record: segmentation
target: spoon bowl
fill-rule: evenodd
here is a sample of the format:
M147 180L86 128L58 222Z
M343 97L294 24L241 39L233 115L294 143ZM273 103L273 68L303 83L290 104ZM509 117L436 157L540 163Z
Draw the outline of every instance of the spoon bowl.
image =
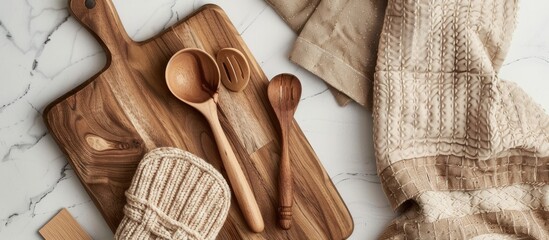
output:
M293 116L298 105L300 100L302 89L301 83L297 77L291 74L284 73L276 76L269 82L268 91L268 97L271 104L279 120L293 119Z
M199 49L192 48L188 48L179 51L171 58L167 65L166 72L166 80L169 90L179 99L187 103L202 103L214 97L217 92L219 87L220 77L219 69L214 59L207 53Z
M217 112L218 92L220 80L219 69L214 59L207 53L202 50L193 48L188 48L178 52L169 60L166 70L166 82L170 91L180 100L186 103L201 112L207 120L212 129L219 152L232 189L245 219L251 230L258 233L264 230L264 223L257 202L249 184L229 142L220 124Z
M250 79L250 68L245 56L238 50L234 48L224 48L219 51L216 58L220 71L221 77L221 81L226 88L230 90L235 92L239 92L243 90L247 85Z

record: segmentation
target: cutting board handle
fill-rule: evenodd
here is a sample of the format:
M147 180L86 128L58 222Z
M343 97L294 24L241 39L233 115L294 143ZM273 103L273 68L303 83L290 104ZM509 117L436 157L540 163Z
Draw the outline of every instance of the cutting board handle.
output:
M107 52L108 50L111 54L118 55L112 52L118 49L125 49L119 47L123 44L134 43L127 34L120 20L114 5L113 5L112 0L70 0L69 6L71 13L75 18L78 21L92 33L103 46Z

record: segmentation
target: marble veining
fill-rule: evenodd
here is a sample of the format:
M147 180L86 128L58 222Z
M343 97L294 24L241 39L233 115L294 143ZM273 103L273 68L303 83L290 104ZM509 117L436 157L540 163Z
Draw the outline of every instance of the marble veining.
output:
M112 234L64 157L47 131L41 116L46 105L64 93L77 86L100 70L106 61L104 52L92 36L69 15L66 0L0 0L0 239L41 239L36 231L62 208L66 207L77 220L94 239L112 239ZM115 5L129 36L136 41L143 41L175 23L206 3L216 3L225 10L269 78L281 72L289 72L299 77L303 85L303 94L296 118L350 210L354 219L355 229L351 239L375 239L395 215L389 207L377 176L373 150L371 113L355 104L342 108L338 107L325 84L313 75L293 64L287 58L296 36L263 0L218 0L212 1L198 0L190 1L160 0L156 1L138 0L129 1L115 0ZM549 97L546 93L549 83L546 79L549 74L549 3L543 0L529 0L522 3L519 15L519 23L506 61L500 73L502 78L515 81L545 108L549 109Z

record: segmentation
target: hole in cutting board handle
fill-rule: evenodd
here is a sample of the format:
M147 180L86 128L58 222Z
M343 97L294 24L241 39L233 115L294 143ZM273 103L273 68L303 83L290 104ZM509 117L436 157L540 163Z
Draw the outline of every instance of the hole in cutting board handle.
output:
M94 0L85 0L85 4L86 8L91 9L95 7L96 1Z

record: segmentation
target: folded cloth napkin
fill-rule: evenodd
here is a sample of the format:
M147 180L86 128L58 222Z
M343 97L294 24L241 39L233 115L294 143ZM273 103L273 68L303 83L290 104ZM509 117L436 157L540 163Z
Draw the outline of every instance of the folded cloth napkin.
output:
M299 36L296 41L289 59L321 78L336 91L332 91L341 105L347 104L350 98L362 105L371 107L372 80L375 68L378 42L387 0L289 0L267 0L273 7Z
M190 153L176 148L157 148L146 154L140 163L134 176L130 188L126 191L127 203L124 209L124 217L115 234L115 239L184 239L188 240L215 239L227 216L230 205L230 189L221 174L210 165L201 159Z
M513 83L498 78L498 72L504 60L515 24L518 1L485 0L481 1L441 0L417 0L413 1L389 0L380 41L374 84L374 139L378 170L383 188L393 208L401 208L404 213L392 222L380 238L405 239L498 239L510 237L525 239L549 239L549 117L526 93Z

